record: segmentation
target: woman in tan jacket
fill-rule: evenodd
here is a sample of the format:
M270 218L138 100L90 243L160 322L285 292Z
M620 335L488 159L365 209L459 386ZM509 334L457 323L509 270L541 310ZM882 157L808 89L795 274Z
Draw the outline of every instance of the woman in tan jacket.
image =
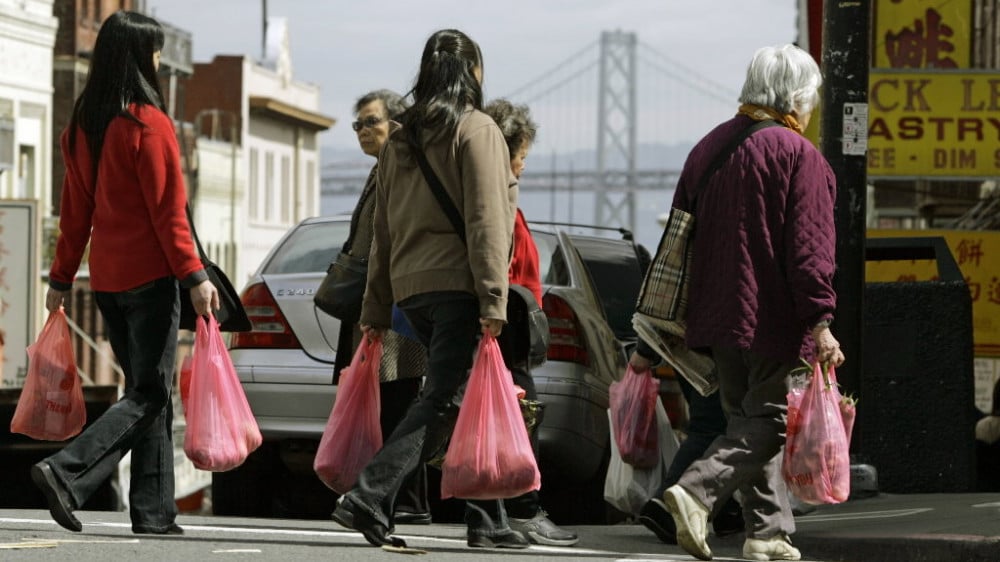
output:
M379 158L373 244L361 319L362 329L372 338L379 338L391 324L393 303L397 303L428 350L428 369L423 392L332 514L336 522L361 532L372 545L405 545L399 537L391 537L393 501L406 476L429 459L450 432L457 390L466 381L480 333L498 335L506 319L508 276L517 193L506 142L494 120L482 112L482 54L477 44L459 30L442 30L433 34L425 45L418 78L411 92L414 103L400 118L401 128L391 134ZM528 544L521 534L511 530L501 501L467 502L468 544L474 547L525 548ZM453 222L431 189L434 175L459 216ZM420 157L426 157L427 173L421 168Z

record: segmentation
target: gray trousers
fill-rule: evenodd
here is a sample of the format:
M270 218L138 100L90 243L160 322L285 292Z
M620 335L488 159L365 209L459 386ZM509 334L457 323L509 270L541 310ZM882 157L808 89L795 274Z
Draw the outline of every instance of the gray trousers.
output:
M700 460L694 462L684 473L678 483L714 513L735 490L742 493L742 505L747 537L766 539L781 532L791 535L796 529L781 471L783 446L785 442L786 378L789 371L799 365L765 358L745 351L714 347L712 351L718 371L721 403L728 418L727 432L714 440Z

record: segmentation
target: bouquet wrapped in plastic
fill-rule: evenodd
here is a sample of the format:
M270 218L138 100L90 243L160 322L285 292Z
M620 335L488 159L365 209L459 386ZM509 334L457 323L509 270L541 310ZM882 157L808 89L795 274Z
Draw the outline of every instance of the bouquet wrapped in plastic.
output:
M789 489L802 501L810 504L839 503L848 499L850 492L850 469L849 442L854 420L855 400L841 395L832 365L824 371L818 362L813 365L811 378L792 377L787 399L788 403L786 441L782 470L783 477Z

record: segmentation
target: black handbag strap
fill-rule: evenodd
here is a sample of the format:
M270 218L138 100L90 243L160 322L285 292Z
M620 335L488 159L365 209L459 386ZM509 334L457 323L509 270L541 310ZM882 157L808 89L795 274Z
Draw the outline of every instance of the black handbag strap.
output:
M413 145L412 149L417 159L426 181L430 187L432 192L443 211L447 216L462 243L466 245L465 224L455 204L445 190L442 184L427 160L423 150Z
M195 229L190 203L186 201L186 212L192 237L197 248L200 260L204 263L207 259L207 257Z
M784 126L780 123L771 119L766 119L755 123L742 131L722 149L718 153L703 173L691 197L690 213L694 214L696 207L698 196L714 173L718 171L728 158L743 141L755 132L761 129L776 126Z
M345 253L350 254L356 234L358 230L362 213L368 199L373 196L375 190L374 177L377 173L377 164L371 170L365 184L358 202L352 213L349 228L349 234L347 239L342 247L341 251Z

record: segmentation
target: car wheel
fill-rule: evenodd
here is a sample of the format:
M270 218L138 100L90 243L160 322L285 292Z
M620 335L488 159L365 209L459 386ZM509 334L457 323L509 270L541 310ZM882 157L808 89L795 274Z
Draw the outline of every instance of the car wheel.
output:
M251 453L243 464L236 468L225 472L213 472L212 477L212 511L214 515L257 517L271 517L271 492L274 488L273 483L278 461L275 449L270 443L265 443Z
M607 452L596 473L588 480L578 485L560 482L558 478L546 478L546 474L542 473L542 487L540 491L540 504L549 513L552 520L561 525L609 524L615 519L603 497L604 483L608 463Z

